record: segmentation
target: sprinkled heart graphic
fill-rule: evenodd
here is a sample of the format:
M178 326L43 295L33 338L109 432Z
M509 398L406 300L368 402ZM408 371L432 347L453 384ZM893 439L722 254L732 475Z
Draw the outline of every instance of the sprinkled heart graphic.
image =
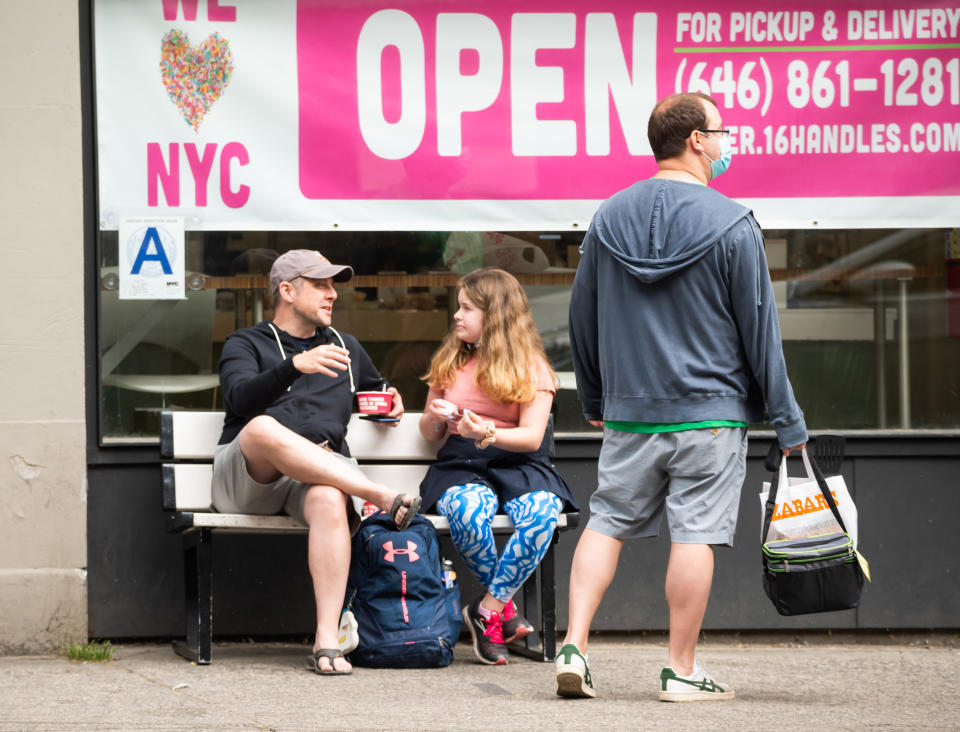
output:
M191 46L187 34L177 29L172 29L162 38L160 67L162 80L170 98L180 111L187 123L197 132L204 117L229 84L233 70L233 60L229 42L214 32L197 47Z

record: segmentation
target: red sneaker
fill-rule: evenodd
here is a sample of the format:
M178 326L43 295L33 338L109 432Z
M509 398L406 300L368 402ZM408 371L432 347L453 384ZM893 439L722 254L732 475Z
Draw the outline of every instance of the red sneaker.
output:
M507 644L520 640L534 632L534 627L527 619L518 612L516 607L512 600L505 605L502 614L502 625L503 629L504 643Z
M472 636L475 654L481 662L492 665L506 665L508 661L508 651L504 641L501 614L491 610L489 619L482 616L479 611L481 598L478 598L463 608L462 614Z

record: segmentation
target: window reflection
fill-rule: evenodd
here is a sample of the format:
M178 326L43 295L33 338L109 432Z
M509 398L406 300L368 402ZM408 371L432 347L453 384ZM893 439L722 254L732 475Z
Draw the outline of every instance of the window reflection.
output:
M780 305L783 342L791 379L811 429L960 428L960 394L956 364L960 362L960 339L950 333L946 279L946 250L954 230L893 230L792 231L768 232L768 258Z
M525 287L547 354L560 380L555 407L557 432L588 432L576 396L567 329L567 308L583 232L187 232L188 292L185 301L120 301L116 293L117 233L102 232L100 323L101 371L101 438L103 442L157 441L159 411L165 408L222 409L215 371L223 341L232 331L273 316L267 278L276 255L293 248L317 248L333 261L351 264L357 276L340 290L333 324L359 338L385 376L401 390L409 410L422 410L427 388L419 379L450 323L458 276L480 266L499 266L515 273ZM956 230L767 231L767 256L781 317L781 328L790 376L811 430L960 428L960 262ZM951 297L946 272L957 274Z

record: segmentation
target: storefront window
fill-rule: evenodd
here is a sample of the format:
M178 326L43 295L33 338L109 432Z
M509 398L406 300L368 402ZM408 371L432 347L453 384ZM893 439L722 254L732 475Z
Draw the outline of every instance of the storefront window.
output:
M498 266L514 273L526 288L550 358L561 377L558 429L582 429L569 355L566 311L582 233L513 232L509 234L464 232L188 232L186 243L187 292L185 300L120 300L117 294L117 232L102 232L101 293L101 438L103 443L156 442L161 409L223 409L215 371L224 340L233 331L272 316L268 276L273 261L279 253L297 248L317 249L334 262L351 264L356 275L347 285L339 287L333 325L359 338L385 377L401 391L409 411L422 410L428 387L420 381L438 344L449 328L456 301L455 288L460 276L481 266Z
M223 409L215 371L223 341L232 331L272 316L267 274L276 255L293 248L317 248L333 261L352 265L357 276L339 291L334 326L358 336L384 375L399 388L410 411L422 410L427 388L420 380L437 345L450 326L459 276L480 266L499 266L513 272L524 285L549 358L559 377L556 412L558 433L588 431L577 400L567 333L567 308L583 232L188 232L186 244L187 290L185 300L120 300L117 288L117 233L102 232L100 305L101 395L100 433L103 444L157 441L160 409ZM947 365L960 363L960 311L948 285L949 256L957 242L954 230L767 231L767 256L775 286L790 377L811 429L960 428L960 373Z
M954 429L960 427L960 311L960 292L950 290L947 274L956 255L957 230L904 229L894 230L867 229L824 231L767 231L767 256L781 313L781 326L790 377L811 429Z

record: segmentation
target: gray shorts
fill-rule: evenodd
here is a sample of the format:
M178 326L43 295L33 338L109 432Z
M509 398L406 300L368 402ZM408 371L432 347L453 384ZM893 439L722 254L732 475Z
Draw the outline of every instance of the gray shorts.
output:
M273 515L283 513L306 525L304 514L304 502L309 485L285 476L267 484L258 483L248 474L244 455L239 447L239 436L229 443L217 446L215 451L212 481L212 502L217 511L224 513L238 513L258 515ZM357 461L334 452L329 453L350 465L360 473ZM353 501L347 501L351 514L355 514ZM355 523L351 515L351 524Z
M733 427L647 434L624 432L605 428L598 469L598 488L591 498L588 528L613 538L626 539L658 536L661 517L665 507L670 535L673 542L732 546L737 521L740 493L744 479L747 442L747 429Z

